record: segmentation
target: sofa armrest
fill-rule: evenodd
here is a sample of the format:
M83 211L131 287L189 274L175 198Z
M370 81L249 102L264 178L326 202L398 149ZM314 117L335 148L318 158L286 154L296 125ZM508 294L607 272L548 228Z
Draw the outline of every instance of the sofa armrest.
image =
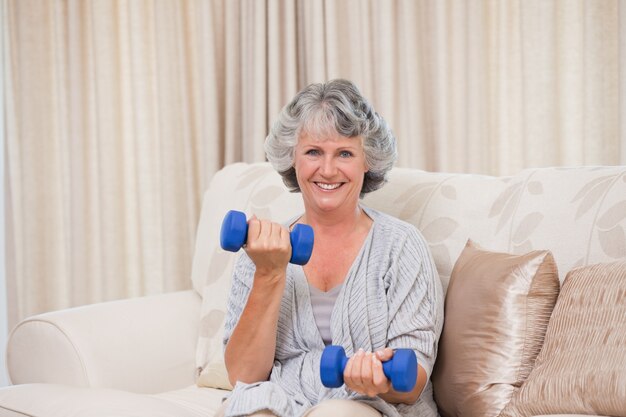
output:
M7 348L7 366L12 384L35 383L55 383L82 387L111 388L140 393L156 393L180 388L193 384L195 375L195 354L198 332L201 298L194 290L96 304L37 315L23 321L11 332Z

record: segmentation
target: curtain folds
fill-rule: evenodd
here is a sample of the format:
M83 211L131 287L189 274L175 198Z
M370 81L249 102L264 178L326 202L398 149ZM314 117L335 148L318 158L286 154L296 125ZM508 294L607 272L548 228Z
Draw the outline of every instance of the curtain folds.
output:
M7 0L8 32L6 60L7 273L10 323L39 312L99 301L189 288L190 267L202 193L216 169L234 161L264 161L263 141L277 113L298 90L309 83L340 77L352 79L390 124L399 141L399 165L437 171L510 174L531 166L598 164L626 164L625 102L626 7L617 0L398 1L374 0L238 0L189 1L71 0L63 1Z

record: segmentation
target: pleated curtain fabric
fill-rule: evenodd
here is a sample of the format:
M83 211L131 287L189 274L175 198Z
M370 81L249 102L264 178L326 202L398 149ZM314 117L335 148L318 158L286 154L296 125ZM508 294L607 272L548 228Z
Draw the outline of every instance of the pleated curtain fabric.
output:
M306 84L339 77L352 79L394 129L400 147L398 165L436 171L510 174L531 166L626 163L625 125L626 9L619 1L516 1L256 0L173 1L73 0L64 1L2 0L6 17L5 69L7 204L7 271L10 323L39 312L100 301L188 288L193 245L202 194L212 174L227 163L263 161L263 140L278 111Z

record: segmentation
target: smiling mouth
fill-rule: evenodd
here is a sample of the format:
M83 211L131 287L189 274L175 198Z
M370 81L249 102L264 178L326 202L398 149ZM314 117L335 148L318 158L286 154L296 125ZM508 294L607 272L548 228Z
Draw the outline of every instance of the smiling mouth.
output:
M327 183L315 182L316 185L320 188L327 191L331 191L337 189L344 184L342 183L335 183L331 184Z

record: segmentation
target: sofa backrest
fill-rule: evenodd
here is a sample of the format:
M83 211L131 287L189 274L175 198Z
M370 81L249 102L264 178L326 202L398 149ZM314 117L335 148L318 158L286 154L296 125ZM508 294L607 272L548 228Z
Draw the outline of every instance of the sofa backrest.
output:
M365 196L363 204L396 216L413 224L422 232L429 243L445 290L455 262L469 237L485 249L520 254L535 249L550 249L556 260L561 281L572 267L626 258L626 166L610 167L542 168L525 170L514 176L498 177L468 174L434 173L415 169L393 168L389 181L382 189ZM219 248L219 236L222 219L228 210L235 209L283 223L303 211L301 196L287 191L280 177L268 163L245 164L238 163L227 166L215 175L204 197L201 219L199 224L192 273L193 286L201 295L205 286L223 280L220 284L229 285L234 255Z

